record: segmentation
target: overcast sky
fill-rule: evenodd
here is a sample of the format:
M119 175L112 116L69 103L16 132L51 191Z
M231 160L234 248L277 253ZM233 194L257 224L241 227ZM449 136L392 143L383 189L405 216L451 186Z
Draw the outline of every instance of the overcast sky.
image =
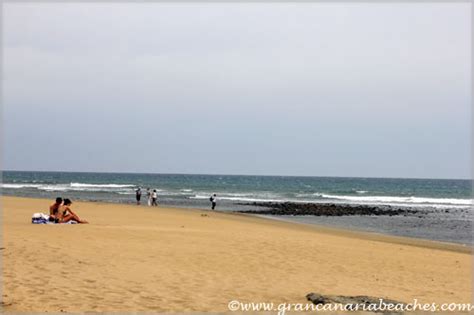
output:
M470 178L470 156L471 20L469 4L415 4L235 3L169 4L165 3L79 4L8 4L4 5L4 133L3 150L4 170L27 170L282 175L392 177Z

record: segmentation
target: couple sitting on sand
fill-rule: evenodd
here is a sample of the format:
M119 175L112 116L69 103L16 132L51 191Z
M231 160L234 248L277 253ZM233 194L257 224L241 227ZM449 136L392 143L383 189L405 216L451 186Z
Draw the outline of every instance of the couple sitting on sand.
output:
M50 212L49 221L57 223L66 223L73 220L79 223L88 223L88 222L79 218L71 209L72 203L70 199L64 199L64 201L61 197L57 197L55 203L50 206Z

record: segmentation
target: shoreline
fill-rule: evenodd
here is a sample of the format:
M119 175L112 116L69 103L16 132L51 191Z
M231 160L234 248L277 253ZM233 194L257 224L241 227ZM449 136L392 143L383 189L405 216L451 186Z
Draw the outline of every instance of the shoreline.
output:
M128 206L159 210L160 209L171 209L179 211L206 211L228 215L234 215L252 218L279 222L283 224L289 224L289 226L300 226L319 232L336 235L344 235L348 237L355 237L361 239L372 240L396 244L408 245L418 247L436 249L448 250L461 253L474 253L474 245L449 242L414 237L394 235L386 233L367 231L355 228L343 227L312 223L298 222L290 220L277 216L254 213L248 213L239 211L219 210L214 211L209 209L190 207L167 206L149 207L143 204L137 207L133 202L127 203L119 203L103 201L81 201L76 202L86 203L90 203L98 205L107 205ZM46 200L50 201L53 199L47 198L4 196L3 194L2 198L37 200Z
M303 226L317 231L323 233L340 235L367 240L372 240L380 242L405 245L417 247L453 251L453 252L473 254L474 252L474 246L466 244L462 244L432 240L421 238L410 237L366 231L358 229L340 228L327 225L299 222L286 220L278 217L266 216L262 216L255 214L248 214L242 213L242 215L247 215L252 217L278 221L279 222Z
M415 298L422 302L432 303L471 302L472 248L454 244L400 237L283 221L253 215L184 208L150 207L96 202L74 202L73 207L78 215L92 223L84 225L31 225L31 215L35 212L45 212L52 200L2 196L3 226L3 246L4 312L111 312L228 311L227 304L231 299L245 302L306 303L306 295L312 292L330 295L365 295L409 302ZM60 294L61 300L48 299L52 292Z

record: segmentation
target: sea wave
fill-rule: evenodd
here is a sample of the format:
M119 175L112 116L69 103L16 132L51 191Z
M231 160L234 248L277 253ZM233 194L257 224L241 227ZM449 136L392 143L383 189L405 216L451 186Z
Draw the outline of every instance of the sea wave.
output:
M81 183L59 184L39 184L17 183L2 183L1 187L5 189L34 189L51 192L54 191L74 191L97 192L108 192L129 191L133 191L134 185L105 184L87 184Z
M69 189L69 187L65 185L43 185L37 188L37 189L45 191L51 191L49 192L58 191L68 191Z
M322 194L321 197L328 199L344 200L362 203L391 203L398 204L396 203L413 204L428 204L451 205L472 205L472 199L466 199L444 198L435 198L417 197L411 196L407 197L393 196L348 196L340 195Z
M30 188L36 188L42 186L41 184L18 184L2 183L1 187L4 188L13 189Z
M298 198L309 198L320 197L323 195L320 193L299 193L295 195Z
M95 188L131 188L136 187L136 185L128 184L98 184L78 183L71 183L70 186L72 187Z
M250 197L234 197L226 195L223 196L218 194L217 199L218 200L238 201L243 202L281 202L285 200L279 199L270 199L266 198ZM211 195L211 194L207 195L195 195L188 198L192 199L209 199Z
M292 197L284 197L280 195L272 194L267 194L233 193L222 193L218 195L218 200L234 201L239 202L283 202L306 203L327 203L368 205L385 205L405 207L413 207L417 208L422 207L438 208L442 209L449 208L469 208L472 204L472 199L438 198L413 197L387 196L358 196L336 195L318 193L296 194ZM199 193L187 198L193 199L208 200L211 194Z
M388 205L406 207L458 208L467 208L472 206L472 199L454 198L439 198L415 196L392 196L388 195L382 196L372 195L367 191L354 189L352 194L342 194L314 192L288 193L281 193L270 191L257 191L253 192L249 191L216 191L219 200L234 202L287 202L310 203L339 203L365 205ZM50 192L67 192L112 194L127 195L133 195L136 185L130 184L115 184L109 183L105 184L81 183L77 182L65 183L46 183L19 182L15 183L2 183L1 187L5 189L20 190L24 190L29 191L34 190ZM185 186L184 188L172 189L156 189L159 196L178 200L183 198L199 200L208 200L213 192L203 190L201 191L195 191ZM145 195L145 189L141 191Z

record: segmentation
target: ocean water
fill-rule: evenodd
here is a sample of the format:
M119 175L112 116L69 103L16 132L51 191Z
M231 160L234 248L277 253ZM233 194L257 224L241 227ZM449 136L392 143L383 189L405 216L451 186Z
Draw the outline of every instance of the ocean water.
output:
M365 178L319 177L255 176L162 174L95 173L37 172L3 171L2 195L47 198L52 199L58 196L67 197L74 200L97 201L119 203L135 203L135 189L140 186L145 194L145 188L157 189L160 205L208 209L210 205L209 197L213 192L219 196L218 210L226 211L256 209L250 205L241 205L241 203L262 202L268 201L277 202L289 201L294 202L332 203L382 206L417 209L423 212L423 216L395 217L365 217L361 216L325 217L282 217L282 219L299 222L332 225L384 233L425 238L467 244L472 244L472 185L471 180Z

